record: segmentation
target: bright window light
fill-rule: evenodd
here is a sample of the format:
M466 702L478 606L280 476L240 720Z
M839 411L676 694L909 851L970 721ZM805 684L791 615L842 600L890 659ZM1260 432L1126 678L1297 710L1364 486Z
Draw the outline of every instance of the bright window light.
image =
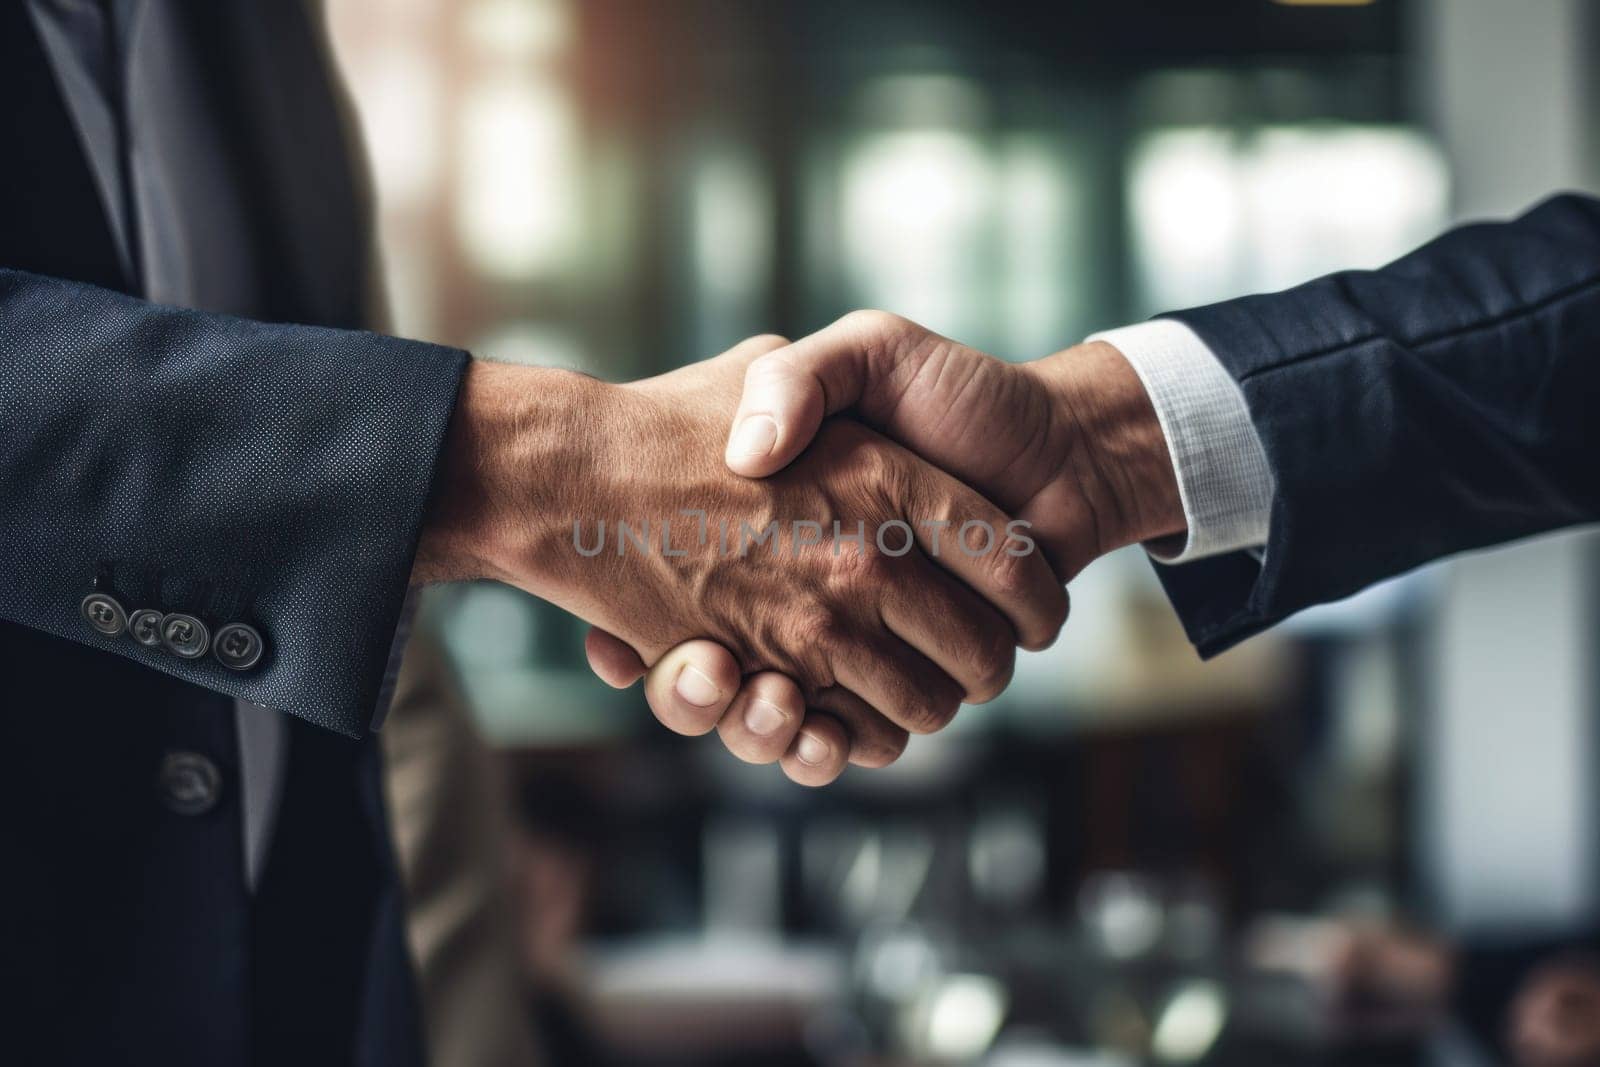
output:
M1155 308L1185 307L1236 294L1241 282L1238 260L1245 227L1241 165L1230 132L1212 127L1163 131L1147 138L1134 152L1129 194L1135 258L1146 297Z
M363 103L362 126L383 210L403 210L429 199L437 189L439 165L439 88L436 68L420 50L409 46L375 51L352 72L352 81L360 83Z
M1246 158L1244 194L1249 208L1249 243L1255 256L1246 282L1254 289L1278 289L1337 269L1378 267L1435 235L1445 224L1448 201L1447 169L1439 153L1427 140L1406 129L1373 127L1267 127L1255 135Z
M1080 193L1059 150L1038 138L1017 137L1003 149L998 162L998 199L1002 287L998 297L1004 307L1007 353L1017 358L1035 358L1063 347L1076 338L1070 333L1084 318L1088 299L1082 286L1072 285L1075 267L1086 266L1090 250L1083 244L1080 220Z
M477 47L489 54L517 60L547 57L559 52L571 42L573 28L570 10L564 0L476 0L465 13L464 26L467 38Z
M1144 138L1132 157L1129 201L1142 314L1206 303L1252 292L1280 289L1338 269L1379 267L1438 232L1447 221L1448 170L1439 151L1422 135L1400 127L1320 123L1264 127L1247 135L1210 127L1161 130Z
M953 130L908 130L866 136L845 162L840 228L853 291L864 304L888 307L953 336L969 336L988 315L984 306L982 252L995 178L991 164L973 136Z
M576 117L569 97L556 83L518 73L497 78L472 90L463 106L457 214L461 237L469 259L486 273L509 279L528 279L566 262L575 241L578 204L576 176L577 134Z
M1200 1060L1212 1047L1221 1033L1227 1017L1227 1003L1222 990L1215 982L1194 980L1184 984L1170 999L1158 1018L1150 1046L1156 1058L1166 1063L1188 1063Z
M952 974L935 981L926 995L918 1001L912 1013L921 1022L922 1040L918 1043L932 1059L959 1063L972 1061L989 1049L1000 1030L1008 1005L1008 998L1003 985L995 978L977 974Z

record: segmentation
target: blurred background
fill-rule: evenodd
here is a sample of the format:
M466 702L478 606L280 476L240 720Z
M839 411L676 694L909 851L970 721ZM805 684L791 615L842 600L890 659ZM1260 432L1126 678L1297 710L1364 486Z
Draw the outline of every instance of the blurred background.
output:
M1600 751L1591 725L1600 709L1600 546L1581 532L1438 566L1305 616L1204 666L1186 643L1140 551L1105 558L1073 584L1074 616L1055 649L1025 657L1007 696L914 743L899 764L812 792L657 726L638 691L611 692L585 670L580 623L502 586L446 589L425 610L446 637L511 788L515 833L507 855L529 1006L552 1064L986 1064L1008 1067L1157 1063L1587 1063L1600 1056L1600 981L1586 962L1600 918ZM994 0L329 0L336 50L359 113L379 196L381 243L396 333L458 345L490 358L574 367L615 381L651 374L718 352L757 331L801 335L858 306L885 307L1009 359L1034 359L1114 324L1391 259L1461 218L1515 212L1555 189L1595 187L1599 20L1582 0L1083 0L1055 5Z

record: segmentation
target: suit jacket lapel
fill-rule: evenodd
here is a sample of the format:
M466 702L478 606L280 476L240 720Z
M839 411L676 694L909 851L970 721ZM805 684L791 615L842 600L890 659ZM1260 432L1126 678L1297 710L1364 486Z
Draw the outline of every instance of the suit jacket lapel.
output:
M218 3L214 0L187 0L188 21L205 45L198 52L211 66L206 80L216 88L227 117L226 127L241 134L232 148L237 153L239 177L258 226L259 244L268 259L265 318L311 324L352 327L366 324L369 222L337 84L313 14L320 6L308 3Z

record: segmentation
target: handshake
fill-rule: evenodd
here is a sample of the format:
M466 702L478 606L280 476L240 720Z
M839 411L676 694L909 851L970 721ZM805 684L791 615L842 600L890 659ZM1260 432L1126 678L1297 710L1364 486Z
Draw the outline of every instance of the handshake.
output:
M467 372L415 564L415 581L495 578L550 601L590 622L588 660L602 680L625 687L644 675L649 705L666 726L685 735L717 731L730 752L750 762L778 762L797 783L824 785L851 763L874 768L894 761L912 733L933 732L950 722L961 703L988 702L1008 685L1016 648L1041 649L1053 643L1068 613L1064 584L1096 557L1125 545L1181 535L1186 523L1165 437L1139 376L1112 345L1092 341L1027 364L1011 365L887 313L856 312L800 342L757 336L720 356L655 378L617 386L559 370L474 362Z

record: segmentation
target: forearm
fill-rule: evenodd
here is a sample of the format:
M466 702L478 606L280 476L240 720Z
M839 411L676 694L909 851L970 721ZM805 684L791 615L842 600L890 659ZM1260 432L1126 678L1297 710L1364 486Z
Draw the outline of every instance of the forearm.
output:
M464 374L462 389L441 456L438 475L411 575L414 584L487 579L508 584L591 621L618 626L616 584L624 581L646 588L704 564L704 558L678 560L659 550L659 540L684 508L705 507L723 495L711 490L697 491L694 480L682 476L694 466L689 457L676 454L661 425L647 429L628 389L566 370L472 361ZM609 526L615 539L605 552L579 552L579 528L603 538ZM628 554L620 543L617 523L626 522L646 539L646 547Z
M592 437L584 428L600 417L595 408L603 385L570 371L473 361L468 364L442 453L412 572L414 584L490 579L544 593L554 571L564 518L569 524L583 485L593 476L597 458L585 450Z
M1067 461L1074 469L1074 481L1096 523L1100 554L1131 544L1168 540L1184 533L1186 522L1168 441L1151 398L1127 359L1109 343L1093 341L1061 351L1025 366L1061 417L1074 428L1079 446L1068 450ZM1079 503L1063 491L1060 506L1071 507Z

